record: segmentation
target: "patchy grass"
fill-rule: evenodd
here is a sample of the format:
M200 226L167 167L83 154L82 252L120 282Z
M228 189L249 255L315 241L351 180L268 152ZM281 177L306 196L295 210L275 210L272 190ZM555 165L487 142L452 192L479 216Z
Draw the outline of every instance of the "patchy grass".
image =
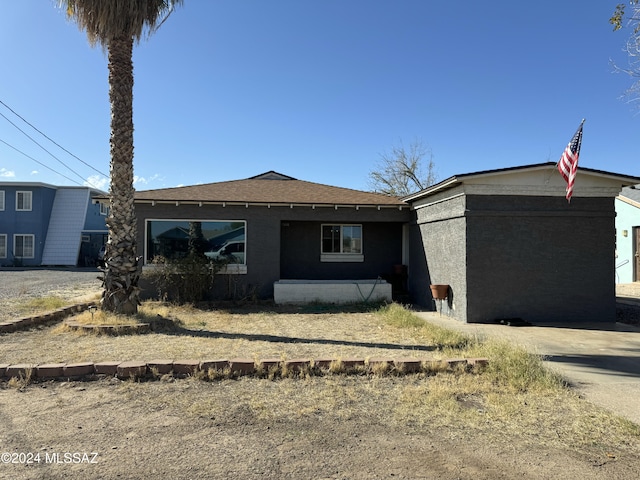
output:
M426 339L439 348L451 348L456 349L461 348L473 343L472 339L465 335L459 332L428 323L400 304L392 303L382 307L376 312L386 324L403 329L409 329L414 336Z
M211 371L177 382L171 377L156 374L160 382L121 382L116 400L143 404L145 409L177 412L188 417L216 419L235 418L240 422L306 422L321 419L323 423L353 421L399 428L440 429L453 437L472 433L487 444L510 437L536 447L619 455L637 452L640 447L640 426L607 413L579 398L559 377L545 368L541 357L527 352L524 348L504 342L472 338L429 324L398 304L373 309L339 308L262 309L237 309L203 310L190 306L177 306L156 302L144 303L136 320L161 318L175 326L174 330L122 337L83 336L48 328L4 335L0 344L0 362L25 363L143 359L277 358L283 360L290 358L408 357L441 359L455 357L487 357L490 363L481 371L433 371L409 375L388 375L389 365L354 376L342 375L342 365L337 361L324 377L304 373L290 376L267 371L255 378L230 379L230 372ZM24 389L30 379L16 379L10 387Z
M19 303L17 310L24 316L42 313L55 310L62 307L68 306L70 302L62 298L55 296L31 298Z

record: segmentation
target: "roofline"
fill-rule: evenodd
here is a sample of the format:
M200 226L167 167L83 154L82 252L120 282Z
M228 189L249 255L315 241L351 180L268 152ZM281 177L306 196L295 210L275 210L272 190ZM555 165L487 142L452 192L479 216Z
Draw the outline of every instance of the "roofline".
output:
M24 187L28 186L35 187L44 187L53 189L57 189L61 187L55 185L42 182L0 182L0 186L15 186Z
M487 170L455 175L427 188L413 194L400 198L400 200L409 203L418 199L440 191L448 189L460 184L465 180L499 173L514 172L525 170L539 170L551 167L555 169L557 164L553 162L546 162L544 163L534 164L497 169ZM584 167L580 167L579 171L591 173L602 177L622 180L630 185L635 185L640 183L640 177L636 177Z
M98 195L108 195L108 192L92 187L88 186L78 185L77 186L71 185L55 185L42 182L0 182L0 187L4 186L23 187L41 187L48 188L56 190L61 189L79 189L88 190Z
M625 196L622 193L615 198L629 205L633 206L637 208L640 208L640 202L638 201Z
M199 206L214 205L225 207L230 206L239 206L247 208L251 206L256 207L265 207L270 208L274 207L297 208L333 208L337 210L339 208L354 208L357 210L361 208L374 208L379 210L386 209L394 209L401 210L410 209L410 205L406 203L392 204L338 204L316 203L282 202L253 202L231 201L212 201L182 200L163 200L139 199L134 201L135 204L147 204L152 206L159 205L173 205L177 206L184 205L195 205ZM108 197L102 197L98 199L107 201Z

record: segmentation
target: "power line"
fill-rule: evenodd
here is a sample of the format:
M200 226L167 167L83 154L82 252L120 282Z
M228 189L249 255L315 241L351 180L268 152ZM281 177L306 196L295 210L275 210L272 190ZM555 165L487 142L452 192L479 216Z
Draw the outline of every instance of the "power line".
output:
M68 154L96 172L106 178L110 178L108 176L95 168L91 165L84 161L52 139L32 124L1 100L0 99L0 104L6 108L37 132L59 148ZM14 124L8 120L6 116L0 114L15 127L33 141L39 146L44 149L44 148L32 139L24 132ZM50 152L46 152L53 156ZM53 157L59 161L55 156ZM69 167L66 167L72 171Z
M78 185L83 185L78 182L57 171L43 163L25 153L13 146L1 139L0 138L0 142L37 163L42 166L61 176L74 183ZM98 188L94 186L90 185L92 188Z
M44 147L34 139L21 129L14 123L5 116L4 114L0 113L0 115L28 138L32 141L53 158L85 182L85 178L70 167Z

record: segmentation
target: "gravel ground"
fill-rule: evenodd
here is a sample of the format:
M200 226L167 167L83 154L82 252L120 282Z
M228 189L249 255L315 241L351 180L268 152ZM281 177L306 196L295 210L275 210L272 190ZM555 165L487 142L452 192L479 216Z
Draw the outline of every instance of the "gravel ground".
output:
M0 273L0 301L15 297L34 297L50 295L54 292L64 292L66 296L89 291L99 290L102 282L97 278L102 274L99 270L90 268L68 269L29 269L1 268Z
M31 269L1 268L0 273L0 321L15 319L20 316L18 312L17 305L26 299L50 296L59 297L69 301L77 299L82 300L97 294L101 291L102 282L99 278L101 274L100 270L87 268L77 269L64 268L54 269Z

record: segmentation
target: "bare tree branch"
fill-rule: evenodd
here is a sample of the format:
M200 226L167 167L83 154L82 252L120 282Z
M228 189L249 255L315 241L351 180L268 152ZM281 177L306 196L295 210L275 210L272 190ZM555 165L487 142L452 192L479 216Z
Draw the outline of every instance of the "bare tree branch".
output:
M628 67L621 67L613 62L611 62L616 73L625 73L635 79L633 83L625 92L621 98L626 98L629 103L640 101L640 0L631 0L629 3L630 13L626 11L624 3L617 5L616 9L609 21L613 26L615 31L622 29L625 25L632 30L624 49L628 56Z
M392 147L390 151L380 154L380 160L369 174L369 185L372 191L393 196L404 196L421 190L435 183L437 178L431 150L425 146L422 141L416 140L406 149L403 144ZM425 156L429 160L424 164Z

